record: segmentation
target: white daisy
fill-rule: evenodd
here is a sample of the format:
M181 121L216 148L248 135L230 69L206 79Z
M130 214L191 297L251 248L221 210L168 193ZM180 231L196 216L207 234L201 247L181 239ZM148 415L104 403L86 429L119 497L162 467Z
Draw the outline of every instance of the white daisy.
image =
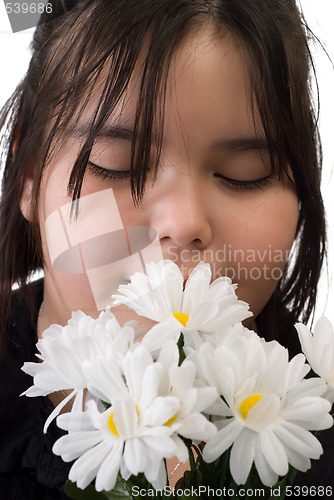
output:
M290 464L297 469L304 471L310 467L310 458L318 459L322 452L322 447L314 435L308 431L329 428L333 423L333 418L329 415L330 407L329 401L321 397L327 387L321 379L303 379L309 370L302 353L289 362L287 350L275 342L266 343L253 335L235 338L231 335L217 348L205 343L191 358L197 363L199 377L207 384L215 386L223 399L219 404L215 404L207 410L212 414L223 417L216 422L218 429L216 436L209 440L204 449L204 457L207 462L213 461L231 447L230 464L231 474L237 484L244 484L254 463L263 484L270 486L276 483L279 476L286 475Z
M203 262L199 263L191 273L184 287L184 277L176 264L168 260L158 262L158 264L152 263L146 265L146 273L136 273L131 278L131 283L120 286L118 290L122 295L113 295L116 304L125 304L138 314L151 319L162 324L154 326L145 336L143 342L153 350L158 348L169 339L177 339L180 332L187 332L196 330L210 332L220 329L224 329L251 316L248 304L238 299L235 293L236 287L227 276L219 278L211 283L211 272L210 265Z
M185 462L188 458L188 450L179 436L198 441L205 440L213 436L216 432L215 426L201 413L219 397L215 387L195 387L196 365L192 362L186 360L178 367L179 353L176 344L171 341L164 345L160 352L158 360L155 362L148 349L142 344L136 344L132 353L125 356L123 371L120 367L115 373L114 364L111 358L107 359L101 357L95 365L85 364L86 373L89 380L88 390L98 398L111 404L115 401L123 398L130 394L134 401L141 417L141 423L146 426L163 425L169 427L174 441L177 447L176 454L181 462ZM142 359L141 365L132 363L136 353L137 359ZM142 393L142 386L143 382L147 388L144 399ZM166 411L166 403L170 404L167 415ZM162 402L165 406L165 411L161 411ZM169 412L174 409L174 413ZM160 420L156 420L159 415Z
M69 472L69 479L77 484L78 488L85 489L94 479L96 491L109 491L113 489L120 471L126 480L130 475L144 472L148 480L156 487L160 487L165 484L164 457L171 457L175 455L175 445L169 436L170 430L162 425L150 428L143 426L140 422L140 413L130 397L119 401L107 410L100 411L92 400L87 403L85 412L73 412L60 415L57 419L58 426L69 432L56 441L53 447L53 452L61 456L64 461L75 461Z
M100 356L95 364L85 361L84 369L88 379L88 391L112 406L108 409L102 411L97 408L95 401L90 401L85 412L65 414L58 417L57 422L59 426L68 431L68 434L59 439L52 450L66 461L76 460L70 471L69 479L77 483L80 488L84 488L96 477L95 488L99 491L113 489L119 469L124 479L142 472L155 488L163 488L166 483L166 473L163 459L175 456L177 448L172 438L173 428L168 422L179 412L181 405L177 397L168 396L164 397L159 394L159 386L163 370L161 363L154 361L147 348L137 343L135 348L124 356L124 365L113 365L104 357Z
M212 387L197 387L196 380L196 366L191 360L184 360L180 366L178 365L179 357L179 352L177 346L172 342L164 345L159 354L158 363L162 365L162 375L160 379L159 389L159 393L172 396L178 399L180 406L178 412L164 424L170 426L174 433L172 437L178 448L177 455L179 461L184 462L188 459L188 451L183 441L179 436L190 439L194 442L199 442L213 437L216 433L216 428L202 413L219 398L216 388Z
M121 328L113 314L108 309L100 313L99 319L94 319L80 311L73 312L67 326L51 325L43 334L43 338L38 341L37 346L40 354L35 355L43 362L26 362L21 369L34 378L34 385L29 388L22 394L30 397L47 395L57 391L70 390L70 394L58 405L50 415L45 424L44 429L45 433L48 426L70 399L75 398L73 406L74 410L82 407L83 392L87 385L87 380L83 371L83 363L87 360L94 361L99 354L105 354L109 350L120 355L125 354L134 340L134 326L137 322L129 322Z
M321 317L316 324L313 333L303 324L299 323L295 325L303 351L313 371L323 379L324 379L327 384L327 391L326 396L332 404L334 401L334 331L331 322L325 317Z

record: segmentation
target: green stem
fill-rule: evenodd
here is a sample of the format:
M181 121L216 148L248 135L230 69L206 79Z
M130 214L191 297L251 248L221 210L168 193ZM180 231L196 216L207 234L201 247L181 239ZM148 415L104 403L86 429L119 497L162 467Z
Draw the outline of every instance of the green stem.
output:
M183 347L184 347L184 337L182 333L180 333L180 336L178 340L177 344L179 351L179 367L185 359L186 357Z

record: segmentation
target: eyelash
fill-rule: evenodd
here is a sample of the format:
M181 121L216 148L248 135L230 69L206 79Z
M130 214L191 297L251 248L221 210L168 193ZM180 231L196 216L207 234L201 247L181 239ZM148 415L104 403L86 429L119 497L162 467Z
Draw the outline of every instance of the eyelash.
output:
M263 190L270 186L272 181L271 180L271 176L269 175L260 179L252 180L238 180L223 176L219 174L214 174L221 184L225 185L228 188L234 190L246 190L250 191Z
M128 170L123 170L125 171L119 170L121 171L117 170L106 169L95 164L91 162L88 162L88 165L90 172L99 177L102 177L103 180L107 179L118 180L126 179L130 177L130 171Z
M269 175L263 178L254 180L238 180L234 179L218 174L213 175L218 179L220 183L233 190L246 190L250 191L263 190L270 186L271 182L271 176ZM106 169L95 164L89 161L88 166L90 171L95 175L103 179L120 180L128 179L130 176L130 170L116 170Z

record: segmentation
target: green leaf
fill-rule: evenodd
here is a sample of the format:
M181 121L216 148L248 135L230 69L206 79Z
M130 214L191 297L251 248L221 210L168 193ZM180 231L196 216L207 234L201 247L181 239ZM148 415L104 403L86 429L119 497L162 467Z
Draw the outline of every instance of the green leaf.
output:
M68 481L67 480L65 490L66 494L72 498L79 500L116 500L133 499L126 482L120 475L118 478L115 486L112 491L107 491L97 492L94 486L90 485L84 490L77 487L75 483Z
M177 482L175 486L176 491L177 489L181 490L190 489L197 486L197 474L195 470L187 470L189 471L185 471L184 475Z
M106 498L112 500L119 500L130 499L134 498L132 496L126 487L126 486L121 487L116 485L114 489L112 491L108 492L104 492Z
M148 481L143 473L141 473L136 476L132 475L126 482L127 487L128 491L132 493L134 488L136 488L137 492L141 490L145 490L150 492L147 495L147 497L152 498L159 498L159 500L161 500L166 497L165 496L160 494L160 490L159 492L157 492L149 481ZM139 495L136 494L135 497L139 499Z
M76 484L68 480L65 486L65 493L70 497L77 500L106 500L105 492L97 492L94 486L90 485L83 490L77 487Z

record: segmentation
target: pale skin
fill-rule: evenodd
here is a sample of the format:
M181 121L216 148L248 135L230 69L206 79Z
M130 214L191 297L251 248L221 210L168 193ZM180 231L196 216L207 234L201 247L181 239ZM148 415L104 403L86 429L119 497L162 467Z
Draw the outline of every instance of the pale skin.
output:
M230 36L220 36L210 24L186 37L175 55L169 75L162 154L156 181L148 180L142 205L138 207L133 204L128 176L130 141L125 139L106 138L115 126L131 132L135 110L138 80L133 79L125 96L115 113L116 118L108 122L109 132L94 145L90 161L98 166L94 172L87 170L81 195L112 188L125 226L141 225L153 227L158 233L164 257L173 259L180 267L185 279L197 264L199 254L210 255L210 263L214 276L234 273L239 298L248 302L255 318L265 306L277 284L279 275L276 268L283 269L285 262L270 261L265 252L269 244L272 251L279 251L286 255L294 240L298 215L298 200L294 187L287 181L282 183L276 174L271 174L266 146L258 119L256 134L249 104L249 83L245 64L238 46ZM71 168L79 150L80 140L73 138L54 160L42 180L39 219L46 265L44 271L44 304L40 319L42 332L52 323L66 325L72 311L79 308L92 315L98 314L84 275L66 274L55 271L50 262L45 236L45 220L52 211L70 201L66 190ZM27 219L31 218L31 179L27 178L21 205L22 212ZM238 251L240 262L214 258L223 247ZM244 272L238 276L238 264L250 272L252 268L267 269L259 279L252 279ZM98 168L117 173L120 179L104 178L98 175ZM128 311L123 309L115 313L121 324L129 318ZM259 258L248 263L244 257L251 248ZM81 126L89 119L90 105L81 118ZM184 471L182 466L173 476L173 482ZM245 320L246 326L254 326L254 319Z

